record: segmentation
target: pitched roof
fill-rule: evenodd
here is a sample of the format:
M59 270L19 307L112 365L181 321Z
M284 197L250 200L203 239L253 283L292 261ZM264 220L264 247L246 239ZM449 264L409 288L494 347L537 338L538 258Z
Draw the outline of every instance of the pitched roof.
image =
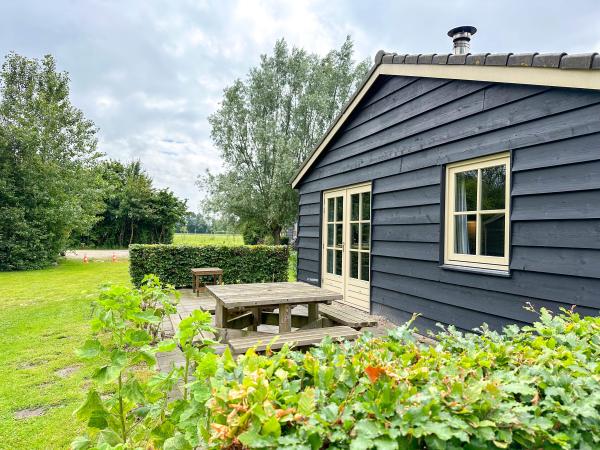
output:
M456 55L452 54L403 54L391 53L380 50L376 54L374 63L361 85L351 97L314 149L299 168L291 181L292 187L296 187L302 178L379 76L390 75L454 79L575 88L600 90L600 54L596 53L575 54L569 55L565 53L523 53L519 54L507 53L489 53Z

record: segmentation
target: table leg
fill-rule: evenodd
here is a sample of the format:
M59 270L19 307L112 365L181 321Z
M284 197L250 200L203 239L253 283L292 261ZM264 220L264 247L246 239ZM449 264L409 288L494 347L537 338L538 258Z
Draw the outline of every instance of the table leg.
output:
M227 315L227 310L224 306L223 302L216 298L215 311L215 328L226 328L228 318Z
M219 285L222 285L223 283L222 278L222 274L219 274Z
M316 322L319 318L318 310L319 312L319 307L318 303L309 303L308 306L308 323Z
M249 308L249 310L253 315L253 323L247 328L251 331L257 331L257 327L260 325L261 316L260 318L261 313L261 309L258 307L252 307L254 308Z
M286 333L291 332L291 305L287 304L279 304L279 333Z

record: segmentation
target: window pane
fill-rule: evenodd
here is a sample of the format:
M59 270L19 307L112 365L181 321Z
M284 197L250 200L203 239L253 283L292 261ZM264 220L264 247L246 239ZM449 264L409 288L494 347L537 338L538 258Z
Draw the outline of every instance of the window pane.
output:
M336 197L336 221L342 221L343 219L343 197Z
M335 242L337 247L341 247L342 246L343 232L343 225L341 224L336 224L335 227Z
M468 170L470 171L460 172L456 174L455 211L475 211L477 208L477 170Z
M358 279L359 263L359 252L350 252L350 277L357 279Z
M328 212L328 222L333 222L334 220L334 199L329 197L327 206Z
M350 235L351 233L350 240L350 245L352 249L358 249L359 245L359 224L357 223L352 223L350 226Z
M480 216L481 224L481 234L480 238L481 246L481 255L504 257L505 229L505 214L483 214Z
M455 215L455 253L462 254L467 254L476 255L476 214L470 214L468 215Z
M482 188L481 209L486 210L501 209L505 209L506 179L506 167L504 164L499 166L489 167L481 170L481 184Z
M334 225L332 224L328 224L327 227L327 246L333 246L334 240Z
M364 220L370 220L370 194L371 193L367 192L366 193L362 193L362 210L361 219Z
M355 221L359 220L359 204L360 198L359 194L352 194L351 197L351 216L350 220Z
M362 224L361 225L361 249L366 250L368 250L370 246L370 223L364 223Z
M369 254L367 253L360 253L361 267L361 272L360 276L361 280L368 281L369 279Z
M327 272L329 273L333 273L333 265L334 265L333 261L334 255L333 250L328 249L327 252Z
M342 251L340 250L336 250L335 261L335 274L340 275L342 274L342 270L343 260Z

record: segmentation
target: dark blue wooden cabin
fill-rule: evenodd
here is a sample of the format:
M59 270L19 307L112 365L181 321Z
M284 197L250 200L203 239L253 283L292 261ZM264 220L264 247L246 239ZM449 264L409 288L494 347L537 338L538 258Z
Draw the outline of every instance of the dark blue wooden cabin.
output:
M419 327L432 329L437 321L468 330L485 322L497 329L509 323L523 324L535 320L535 314L523 308L527 304L554 309L574 305L581 314L597 314L600 307L600 56L596 54L574 55L556 54L402 55L379 52L369 75L294 178L293 185L300 193L298 232L298 279L343 292L348 303L400 323L420 312Z

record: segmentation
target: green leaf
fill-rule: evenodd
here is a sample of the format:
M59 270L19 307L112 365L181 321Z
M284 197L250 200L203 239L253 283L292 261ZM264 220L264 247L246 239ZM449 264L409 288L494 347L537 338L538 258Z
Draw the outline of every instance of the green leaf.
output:
M135 329L131 329L126 331L125 338L126 342L131 345L136 347L140 347L149 344L152 340L150 334L144 330Z
M278 420L275 416L271 416L262 426L262 435L272 435L278 438L281 434L281 427Z
M86 398L83 404L78 407L74 412L74 414L78 419L83 420L87 420L94 414L100 413L104 415L108 414L104 406L99 394L95 389L89 390Z
M70 449L75 450L85 450L91 447L91 443L90 439L84 436L80 436L73 440L70 445Z
M251 448L255 448L268 447L272 445L273 441L265 437L253 430L249 430L239 435L238 438L241 443L247 447Z
M125 367L127 363L128 354L127 353L123 351L118 349L114 349L110 354L110 358L112 363L115 367L119 367L121 369Z
M84 359L92 359L97 357L101 354L104 349L100 342L96 339L90 339L85 342L84 346L76 351L77 356Z
M146 311L141 311L134 314L132 316L142 322L153 324L157 324L161 323L162 319L156 315L155 315L154 311L150 310L144 310Z
M192 447L182 434L176 434L176 435L165 440L163 447L164 450L191 450Z
M314 388L307 388L299 394L297 412L302 415L306 417L310 417L314 413L315 407L315 393Z
M93 375L93 379L99 383L104 384L110 383L116 380L121 372L121 367L112 365L105 365L95 371Z
M177 347L177 343L172 339L166 339L161 341L160 341L157 346L157 352L166 353L172 351Z
M123 442L119 434L113 430L109 429L100 430L98 442L100 443L104 443L108 444L112 446L117 446Z
M140 383L136 379L132 378L127 381L123 386L122 391L122 395L129 400L137 404L142 404L145 400L145 395L142 387Z

